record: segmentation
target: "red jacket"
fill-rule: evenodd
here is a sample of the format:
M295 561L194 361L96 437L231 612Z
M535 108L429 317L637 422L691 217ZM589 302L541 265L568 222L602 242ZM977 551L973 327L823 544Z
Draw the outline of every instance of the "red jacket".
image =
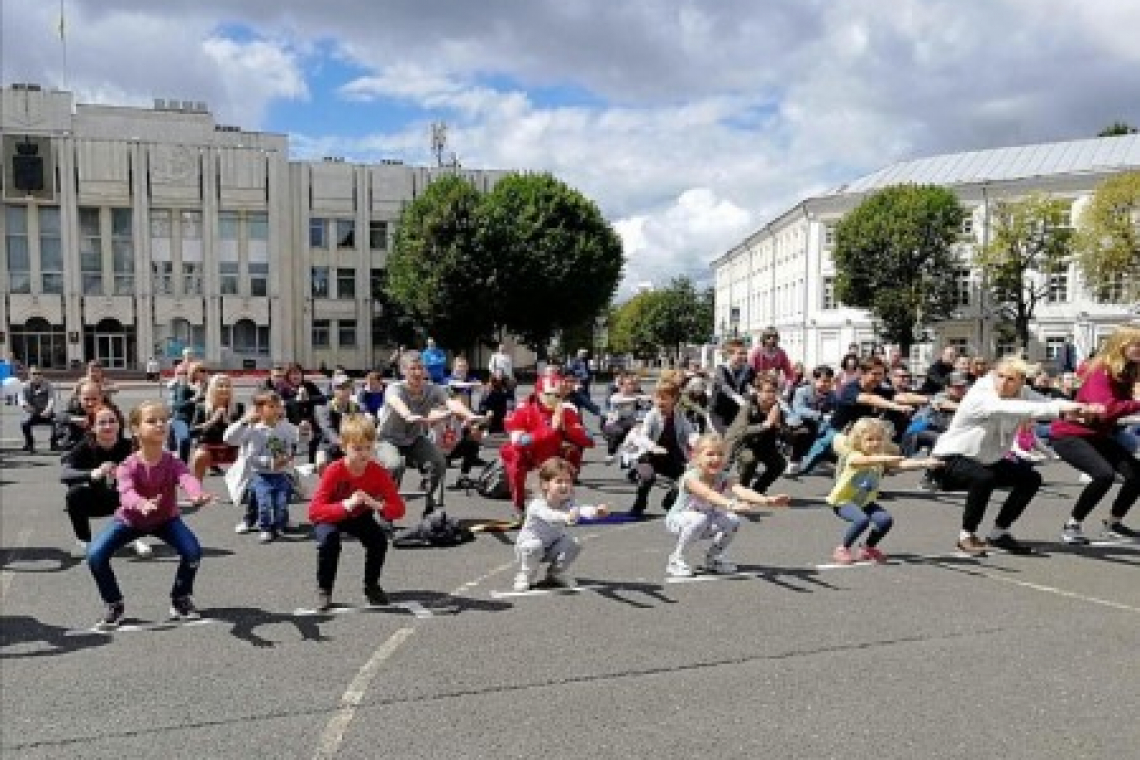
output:
M330 464L322 475L309 507L309 519L311 523L337 523L360 515L370 509L364 505L357 505L349 512L342 503L358 490L383 501L382 516L389 521L399 520L405 514L405 505L392 478L384 468L374 461L369 461L361 477L353 477L347 468L345 460L341 459Z
M1116 382L1109 377L1106 367L1102 364L1086 374L1076 396L1078 402L1104 404L1106 411L1104 417L1093 423L1083 423L1062 419L1052 422L1050 429L1050 438L1070 437L1113 436L1117 429L1116 420L1140 412L1140 401L1132 398L1133 386L1129 383Z
M552 427L553 413L533 396L504 419L504 427L511 436L512 443L517 442L518 436L513 433L525 433L531 437L532 443L526 448L535 461L543 461L554 456L563 456L562 448L564 443L569 443L582 448L591 448L595 444L583 426L577 409L573 405L562 403L562 425L558 431Z

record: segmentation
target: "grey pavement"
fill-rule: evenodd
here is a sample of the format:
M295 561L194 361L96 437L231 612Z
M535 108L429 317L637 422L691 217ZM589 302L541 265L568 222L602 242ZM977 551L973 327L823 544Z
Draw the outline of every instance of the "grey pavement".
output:
M917 492L915 474L894 477L883 503L897 519L884 548L898 564L835 569L828 559L844 525L820 503L832 480L820 475L776 484L796 497L793 509L763 512L745 525L731 553L747 575L667 584L662 571L673 541L659 519L633 524L576 527L585 547L575 570L583 592L511 596L512 535L485 534L458 549L391 550L383 584L401 608L322 616L295 615L314 601L315 545L304 536L264 546L231 530L240 514L227 503L206 507L186 517L206 548L196 593L206 624L90 634L101 605L86 567L72 558L55 457L6 451L0 476L0 754L5 758L373 758L653 757L658 758L1132 758L1140 745L1140 543L1069 549L1055 542L1077 488L1075 472L1055 462L1044 467L1048 487L1019 524L1019 536L1039 543L1044 556L967 559L953 556L962 496ZM133 621L143 626L163 621L175 558L162 550L149 562L124 553L115 563ZM582 498L628 508L633 488L594 450L583 473ZM360 605L360 547L346 542L335 597L340 604ZM448 492L448 510L459 517L506 518L507 504ZM15 438L14 414L0 410L0 439ZM221 495L221 479L210 476L206 487Z

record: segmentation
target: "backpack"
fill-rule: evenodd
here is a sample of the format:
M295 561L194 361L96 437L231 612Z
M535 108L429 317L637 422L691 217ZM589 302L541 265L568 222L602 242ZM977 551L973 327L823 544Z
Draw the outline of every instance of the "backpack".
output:
M392 545L397 548L450 547L473 541L476 536L468 529L463 527L454 519L441 510L437 510L426 516L414 527L401 531L393 538Z
M485 465L474 480L474 488L479 495L485 498L497 500L504 500L509 499L511 495L506 470L501 458L497 458Z

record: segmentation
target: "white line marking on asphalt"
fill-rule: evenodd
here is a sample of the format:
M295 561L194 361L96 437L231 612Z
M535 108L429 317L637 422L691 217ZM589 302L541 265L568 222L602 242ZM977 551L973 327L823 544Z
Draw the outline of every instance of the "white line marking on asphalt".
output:
M1134 548L1140 550L1140 543L1126 539L1120 540L1094 540L1089 542L1088 546L1096 547Z
M408 612L417 618L433 618L432 612L416 601L394 603L389 605L365 605L359 606L337 605L327 611L320 611L310 608L296 608L292 614L297 617L302 617L324 615L336 615L373 612L380 612L398 609Z
M411 628L401 628L379 647L354 678L342 696L337 711L329 721L319 739L314 756L314 760L324 760L335 757L343 740L346 731L354 716L356 708L360 704L371 681L384 663L415 630Z
M1140 614L1140 607L1082 594L1041 584L1023 581L1000 575L983 572L982 575L993 580L1030 589L1090 603L1123 611Z
M154 632L170 630L177 628L199 627L214 624L220 624L226 622L219 619L207 618L202 618L197 620L183 621L172 620L150 623L129 624L121 625L116 629L105 631L97 630L93 627L85 629L76 629L67 631L64 635L68 637L98 635L105 635L109 636L120 633Z
M695 575L687 577L669 577L665 578L664 583L669 584L677 584L694 583L708 581L751 578L751 579L771 577L771 573L757 572L737 572L735 573L724 573L720 574L708 573L699 573Z
M563 594L570 594L588 591L595 591L604 588L604 586L588 585L563 588L533 588L526 591L498 591L494 590L490 591L490 596L497 599L533 596L545 596Z
M21 530L17 535L16 547L8 551L8 556L5 561L9 564L18 559L22 550L27 548L33 530L26 528ZM6 597L15 575L13 571L5 570L0 572L0 602Z

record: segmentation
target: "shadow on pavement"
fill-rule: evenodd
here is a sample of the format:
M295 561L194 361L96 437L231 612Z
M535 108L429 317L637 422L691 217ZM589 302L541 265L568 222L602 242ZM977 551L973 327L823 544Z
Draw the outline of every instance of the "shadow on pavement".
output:
M110 643L112 637L97 633L78 635L69 632L68 628L45 624L30 616L16 615L18 616L0 616L0 660L61 655ZM42 646L26 652L11 652L10 648L41 643Z

